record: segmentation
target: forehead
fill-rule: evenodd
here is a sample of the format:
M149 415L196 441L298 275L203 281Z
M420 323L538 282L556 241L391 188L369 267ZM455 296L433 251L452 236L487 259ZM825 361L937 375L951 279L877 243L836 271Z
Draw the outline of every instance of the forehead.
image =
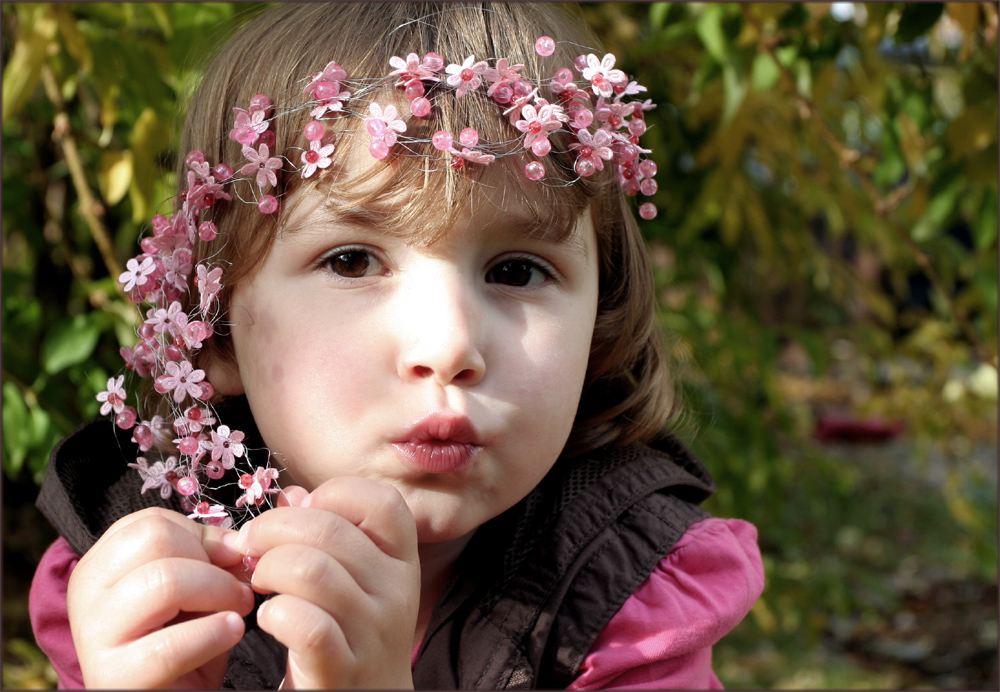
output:
M588 205L565 188L552 190L516 177L521 164L500 160L484 167L473 164L478 170L453 172L446 163L432 168L428 161L414 162L404 158L381 161L372 158L356 137L345 149L319 182L300 188L291 197L287 216L281 225L280 233L296 234L307 228L314 228L316 222L348 225L376 233L400 237L417 244L432 245L447 237L453 229L466 226L481 232L560 243L581 241L577 230L585 216L589 225Z

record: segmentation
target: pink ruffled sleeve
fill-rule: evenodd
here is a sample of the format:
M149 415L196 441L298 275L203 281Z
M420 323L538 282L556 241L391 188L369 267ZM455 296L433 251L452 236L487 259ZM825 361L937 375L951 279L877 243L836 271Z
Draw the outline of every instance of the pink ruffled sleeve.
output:
M48 656L59 679L59 689L84 689L84 683L69 625L67 605L67 589L70 576L80 558L63 538L58 538L48 549L43 556L35 573L29 595L29 614L36 641L41 650Z
M712 646L743 619L763 591L764 575L755 526L740 520L710 518L692 525L647 579L623 605L598 637L581 665L579 677L567 688L573 690L606 689L723 689L712 668Z

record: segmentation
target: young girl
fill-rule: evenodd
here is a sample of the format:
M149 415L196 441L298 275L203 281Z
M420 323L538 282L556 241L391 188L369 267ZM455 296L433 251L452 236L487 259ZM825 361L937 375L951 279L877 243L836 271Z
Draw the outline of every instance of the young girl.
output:
M577 22L548 4L302 4L277 5L238 32L217 55L191 102L182 143L181 191L170 216L160 215L120 281L145 314L137 346L122 349L130 372L147 379L140 419L117 377L100 396L107 419L86 424L56 448L38 504L63 535L46 553L33 585L31 609L36 635L66 687L303 688L720 687L711 667L711 646L744 617L764 586L755 530L743 521L712 519L695 506L715 489L707 472L665 428L673 404L654 316L652 281L642 239L629 208L629 195L655 193L654 166L639 143L649 102Z

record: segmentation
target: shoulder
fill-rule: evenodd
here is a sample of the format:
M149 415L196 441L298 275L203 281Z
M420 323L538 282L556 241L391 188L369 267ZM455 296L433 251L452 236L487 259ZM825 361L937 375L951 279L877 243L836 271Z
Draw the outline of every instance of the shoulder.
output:
M693 524L604 628L585 658L571 689L590 689L615 687L686 688L711 688L720 686L711 668L711 647L743 619L763 591L764 575L755 526L741 520L709 518Z
M58 676L62 688L83 689L83 681L70 629L67 608L67 589L70 576L80 558L65 539L59 538L45 552L36 570L29 595L29 615L37 644L50 660Z

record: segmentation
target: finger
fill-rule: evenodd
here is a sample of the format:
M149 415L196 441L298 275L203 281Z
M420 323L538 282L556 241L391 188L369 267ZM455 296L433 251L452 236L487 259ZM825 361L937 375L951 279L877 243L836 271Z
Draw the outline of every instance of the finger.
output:
M157 665L146 665L139 668L134 686L138 688L165 687L179 678L225 654L240 641L244 633L244 622L239 614L230 611L215 613L177 624L150 634L128 645L124 651L129 659L140 661L155 661Z
M236 535L234 531L201 524L175 512L161 508L150 508L126 516L114 524L85 555L78 568L89 574L91 564L98 565L92 577L100 585L107 586L145 562L162 557L182 557L206 560L223 567L239 564L242 558L235 546Z
M299 507L277 507L256 517L241 528L238 537L238 547L253 556L261 556L280 546L292 544L307 545L332 555L339 555L349 562L353 562L352 556L358 557L363 556L368 557L380 552L364 532L344 518L330 511Z
M205 562L180 558L158 560L141 566L124 577L109 591L107 600L121 613L132 609L135 614L130 617L118 617L113 619L114 624L106 630L106 635L118 644L143 636L152 630L160 628L183 612L192 613L234 611L244 616L250 613L254 604L253 590L222 569Z
M415 521L401 494L390 484L358 477L338 477L329 480L315 489L303 503L306 507L324 509L343 517L363 531L382 551L393 557L409 561L416 559L417 538Z
M290 486L282 488L278 495L276 506L280 507L287 506L300 506L309 493L306 489L300 486Z
M341 622L355 622L365 627L370 626L372 612L364 607L373 602L358 581L340 562L326 553L309 546L291 544L276 547L263 555L254 572L252 583L255 591L259 593L280 593L299 597L316 605L335 616Z
M281 594L270 599L261 606L257 614L257 622L261 628L289 649L289 663L287 672L293 679L285 678L287 686L297 688L322 688L327 686L322 670L332 674L339 670L347 668L351 657L351 651L345 635L338 622L325 611L309 601L290 595Z

